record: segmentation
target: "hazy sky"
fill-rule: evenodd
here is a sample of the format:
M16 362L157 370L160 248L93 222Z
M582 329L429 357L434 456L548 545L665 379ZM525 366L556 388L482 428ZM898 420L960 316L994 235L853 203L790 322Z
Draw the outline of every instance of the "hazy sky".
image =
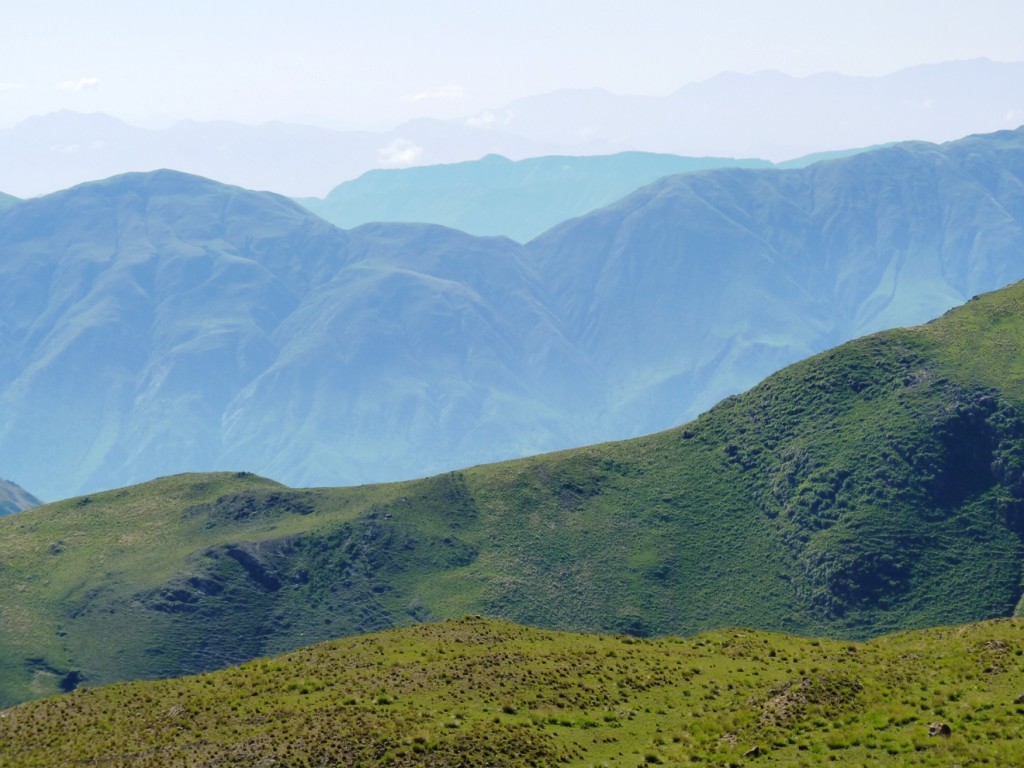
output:
M0 18L0 126L59 109L107 113L141 125L179 119L284 120L338 127L387 127L417 116L455 117L502 105L516 98L557 89L600 87L614 92L662 95L720 72L777 69L798 76L824 71L856 75L879 75L917 64L983 57L999 61L1024 61L1024 0L526 0L358 0L130 0L37 0L23 3L6 2Z

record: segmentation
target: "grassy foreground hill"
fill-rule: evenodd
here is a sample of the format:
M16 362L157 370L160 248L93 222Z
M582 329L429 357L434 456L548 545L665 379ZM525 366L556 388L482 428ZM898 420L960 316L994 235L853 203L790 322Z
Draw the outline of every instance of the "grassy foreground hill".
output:
M869 336L786 369L685 426L655 435L389 485L293 490L248 474L183 475L53 504L0 520L0 702L8 704L87 684L203 671L339 636L480 612L542 627L646 636L739 626L851 638L1012 615L1020 598L1024 500L1024 283L979 298L925 326Z
M901 766L1018 765L1024 730L1024 622L1012 620L886 636L867 643L805 639L748 630L717 631L688 639L637 640L626 636L577 635L531 629L496 621L469 618L338 641L196 677L88 689L0 712L0 767L130 765L135 767L248 765L285 766L633 766L658 765Z

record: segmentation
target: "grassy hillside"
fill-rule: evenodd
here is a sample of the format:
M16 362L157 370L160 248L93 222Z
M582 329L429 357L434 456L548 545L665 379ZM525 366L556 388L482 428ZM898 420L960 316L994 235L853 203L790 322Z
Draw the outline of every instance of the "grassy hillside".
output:
M1024 283L975 300L926 326L873 335L791 367L682 427L644 438L486 466L401 484L294 491L249 474L185 475L45 506L0 521L0 701L11 703L78 685L206 670L332 637L477 612L544 627L648 636L738 626L850 638L1011 615L1021 595L1022 529L1024 522L1024 387L1020 373L1024 335Z
M496 621L471 618L338 641L196 677L90 689L0 712L0 767L130 765L134 767L236 765L552 766L737 765L764 763L782 766L929 766L1018 764L1024 729L1024 622L1013 620L887 636L868 643L806 639L746 630L725 630L686 639L637 640L626 636L576 635L531 629ZM945 724L947 735L929 736Z

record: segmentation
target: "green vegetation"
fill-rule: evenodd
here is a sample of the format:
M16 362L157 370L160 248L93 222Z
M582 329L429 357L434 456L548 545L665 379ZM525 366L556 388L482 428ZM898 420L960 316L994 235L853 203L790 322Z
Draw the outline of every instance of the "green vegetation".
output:
M805 639L748 630L718 631L687 639L640 640L626 636L576 635L532 629L496 621L469 618L338 641L196 677L87 689L0 712L0 767L130 765L134 767L235 765L550 766L740 765L817 766L1017 765L1024 731L1024 621L1012 620L886 636L867 643Z
M184 475L37 508L0 521L0 702L10 704L87 684L205 671L334 637L477 613L560 630L619 632L642 637L738 626L847 638L1012 615L1021 596L1022 528L1024 524L1024 387L1020 371L1024 351L1024 283L978 299L926 326L871 336L791 367L683 427L644 438L481 467L412 482L338 489L293 490L248 474Z

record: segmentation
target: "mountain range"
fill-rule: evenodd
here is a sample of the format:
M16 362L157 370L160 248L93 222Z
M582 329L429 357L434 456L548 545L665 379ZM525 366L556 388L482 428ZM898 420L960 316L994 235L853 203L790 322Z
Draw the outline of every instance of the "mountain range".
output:
M686 85L665 96L620 96L600 89L563 91L528 97L473 117L468 121L532 140L569 144L584 137L592 145L606 145L605 152L632 149L693 155L761 157L777 161L817 152L912 139L943 141L970 133L992 131L1024 124L1024 63L1005 63L978 59L912 67L879 77L855 77L827 72L798 78L773 70L749 74L723 73L701 82Z
M293 490L247 473L185 474L51 504L0 519L4 556L0 582L0 702L8 704L90 684L209 670L332 637L478 613L549 628L649 636L735 626L850 638L1013 615L1021 610L1021 565L1024 546L1024 282L978 298L927 325L870 335L789 367L742 395L729 398L693 422L653 435L388 485Z
M186 120L161 129L140 128L101 113L85 114L65 110L30 118L0 132L0 187L22 197L38 196L87 181L129 172L173 168L256 189L270 189L292 195L322 195L340 182L374 168L406 166L419 162L443 163L478 158L493 152L519 157L553 154L562 147L504 135L497 131L480 132L468 126L419 119L388 131L337 131L318 127L275 122L254 126L224 121L202 122Z
M161 129L137 128L107 115L64 112L30 118L0 132L0 189L21 197L36 196L121 173L173 168L245 187L298 196L322 196L338 184L373 169L460 162L495 153L517 160L545 155L606 155L630 150L694 156L763 157L776 162L814 153L914 139L946 141L968 134L1016 127L1024 121L1024 64L974 60L921 66L874 78L824 74L801 78L770 71L744 75L729 73L683 87L666 96L615 95L601 90L555 92L523 99L455 120L417 119L384 131L343 131L277 122L254 126L225 122L184 121Z
M856 149L816 154L776 164L757 159L697 158L674 155L632 152L606 156L549 156L515 161L493 154L479 160L443 165L370 171L333 189L325 198L298 198L300 204L340 227L347 228L378 222L433 223L481 236L505 236L524 243L557 224L612 203L642 186L668 175L727 167L762 168L799 168L826 159L848 156L864 150Z
M342 229L377 222L435 223L479 236L506 236L522 243L555 225L609 204L647 184L667 175L724 167L771 167L767 161L720 158L695 158L634 152L607 156L574 157L550 156L513 161L496 154L477 160L445 165L371 171L334 189L324 198L300 198L296 201Z
M5 307L0 342L7 365L0 375L0 401L8 417L0 427L0 452L5 474L51 500L185 470L246 469L299 486L391 480L654 431L682 422L794 360L874 330L924 321L975 294L1019 279L1024 268L1024 130L936 145L910 142L791 170L721 169L666 177L605 208L556 226L525 245L429 225L374 224L343 232L289 200L169 171L122 176L8 206L0 212L0 304Z

